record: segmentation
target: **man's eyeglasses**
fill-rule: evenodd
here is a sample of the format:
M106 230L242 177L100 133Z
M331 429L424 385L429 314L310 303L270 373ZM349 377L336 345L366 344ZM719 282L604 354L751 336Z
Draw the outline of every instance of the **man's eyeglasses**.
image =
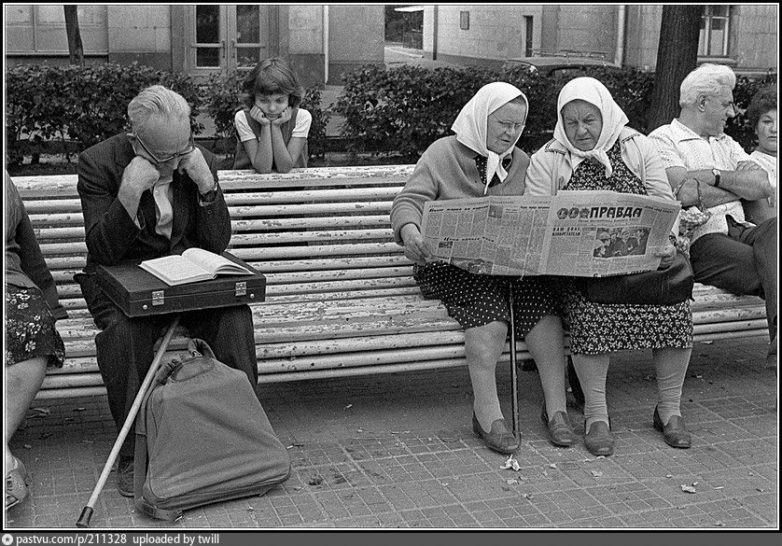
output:
M194 151L195 147L193 135L191 135L187 148L181 151L171 155L162 157L159 157L148 148L137 134L129 134L138 142L149 157L157 164L167 163L175 159L178 159L189 154Z

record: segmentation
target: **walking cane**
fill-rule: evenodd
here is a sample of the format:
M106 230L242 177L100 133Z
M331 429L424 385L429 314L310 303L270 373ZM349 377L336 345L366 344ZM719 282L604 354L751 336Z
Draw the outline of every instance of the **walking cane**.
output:
M154 378L180 319L178 314L172 321L151 364L127 417L111 451L96 485L76 524L77 527L84 528L88 527L93 513L95 504L107 480L108 476L133 423L143 400Z
M510 311L510 358L512 389L512 396L511 405L513 434L518 438L520 437L519 424L518 397L517 362L516 347L516 335L514 315L514 305L513 282L508 282L508 299Z

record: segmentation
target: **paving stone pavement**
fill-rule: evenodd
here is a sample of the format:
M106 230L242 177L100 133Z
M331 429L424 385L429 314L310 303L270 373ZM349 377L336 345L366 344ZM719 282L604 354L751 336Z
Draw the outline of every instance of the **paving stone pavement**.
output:
M580 443L566 450L549 445L539 418L542 395L536 372L519 372L522 447L516 456L521 470L501 469L507 457L488 450L470 429L472 396L466 368L265 385L261 386L266 412L292 458L291 478L265 495L192 509L174 524L152 520L135 512L131 500L117 494L114 472L98 500L91 528L151 530L359 528L518 529L638 529L763 530L778 529L778 384L776 368L765 368L765 345L760 338L696 343L684 388L682 410L694 441L690 450L670 449L651 425L657 392L650 352L629 352L612 360L607 391L617 446L613 457L595 459ZM11 449L24 461L32 479L30 498L5 514L4 528L17 530L72 529L95 485L116 434L104 396L63 401L34 401L24 426L12 440ZM510 419L510 371L502 364L497 373L504 413ZM583 415L571 406L569 416L579 434L583 434Z

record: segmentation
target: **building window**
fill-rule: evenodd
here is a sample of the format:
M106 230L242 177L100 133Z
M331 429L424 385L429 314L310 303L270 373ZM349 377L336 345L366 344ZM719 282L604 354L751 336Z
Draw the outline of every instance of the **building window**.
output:
M470 26L470 11L460 11L460 30L469 30Z
M728 57L730 14L730 6L724 5L718 6L704 6L704 11L701 20L698 56L721 57Z
M5 5L6 54L37 55L68 55L68 48L63 5ZM79 26L85 54L108 54L108 44L107 5L79 5L78 10Z

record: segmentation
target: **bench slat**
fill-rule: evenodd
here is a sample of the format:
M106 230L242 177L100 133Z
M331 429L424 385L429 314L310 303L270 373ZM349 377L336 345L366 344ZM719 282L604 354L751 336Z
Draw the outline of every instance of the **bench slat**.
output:
M393 230L387 229L356 229L336 231L302 231L243 234L235 234L231 237L230 244L233 249L249 246L262 248L268 245L273 245L327 241L331 244L339 244L351 241L357 241L374 240L384 242L393 242Z
M318 204L336 204L346 202L351 202L355 203L392 201L404 184L398 186L375 188L320 189L308 189L289 191L243 192L238 193L224 192L224 198L229 207L234 207L244 205L256 205L260 206L275 205Z
M255 205L229 206L229 211L231 218L235 219L252 217L261 218L291 217L311 215L340 215L348 213L365 214L389 213L393 202L387 202L376 202L368 203L352 202L328 204L324 203L316 203L301 205Z
M227 170L218 172L218 178L224 190L235 191L257 188L262 189L274 189L287 186L300 186L304 180L307 185L333 185L337 184L346 186L363 185L375 185L379 186L405 184L415 165L390 165L388 166L368 166L295 169L287 174L273 173L260 176L252 170ZM12 178L24 200L29 200L37 197L44 198L61 195L77 197L76 185L78 178L76 174L64 175L22 176Z

